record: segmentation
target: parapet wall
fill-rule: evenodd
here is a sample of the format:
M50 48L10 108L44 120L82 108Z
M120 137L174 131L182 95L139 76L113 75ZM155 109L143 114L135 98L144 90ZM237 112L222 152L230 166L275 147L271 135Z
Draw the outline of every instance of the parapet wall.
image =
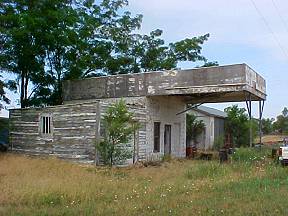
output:
M65 102L70 101L110 98L132 97L149 96L160 96L183 95L191 96L210 93L241 92L245 91L249 92L255 96L253 99L265 100L266 96L266 87L265 80L259 75L245 64L236 64L238 65L233 65L185 70L173 70L158 72L141 73L137 74L118 75L69 81L65 81L63 84L63 94ZM238 94L234 101L244 100L243 95L240 99ZM229 100L229 101L233 100L233 94Z

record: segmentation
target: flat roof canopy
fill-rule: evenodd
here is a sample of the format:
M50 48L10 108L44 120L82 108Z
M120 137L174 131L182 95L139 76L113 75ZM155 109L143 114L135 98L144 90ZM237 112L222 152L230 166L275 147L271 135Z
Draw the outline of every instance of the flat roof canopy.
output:
M257 101L266 100L266 84L264 79L246 64L234 64L236 65L219 66L204 68L199 68L187 70L172 70L156 72L108 76L78 80L71 80L63 82L63 91L64 101L84 100L95 99L113 98L146 96L150 97L157 96L182 96L187 99L187 103L202 103L225 102L234 102L247 101L251 95L251 100Z

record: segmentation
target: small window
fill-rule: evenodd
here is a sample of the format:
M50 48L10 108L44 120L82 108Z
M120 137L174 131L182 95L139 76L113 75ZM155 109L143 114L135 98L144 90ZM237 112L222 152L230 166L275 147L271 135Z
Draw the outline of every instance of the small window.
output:
M160 152L160 122L154 122L154 152Z
M40 128L41 134L46 135L50 135L52 132L52 117L49 115L44 115L40 117Z

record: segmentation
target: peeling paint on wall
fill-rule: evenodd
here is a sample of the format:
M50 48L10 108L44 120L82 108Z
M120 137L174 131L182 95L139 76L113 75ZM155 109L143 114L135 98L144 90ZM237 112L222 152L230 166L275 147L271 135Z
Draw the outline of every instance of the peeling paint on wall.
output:
M110 98L133 97L158 96L179 95L183 95L203 94L203 96L208 93L230 93L229 100L240 101L245 101L245 92L250 92L254 96L253 99L266 99L266 85L264 79L254 71L244 64L238 64L236 65L232 65L216 67L192 69L193 70L173 70L156 72L133 74L111 76L64 82L63 86L64 92L64 101L68 101L98 99ZM227 101L226 95L222 94L220 101ZM215 98L211 101L207 98L208 102L215 102Z

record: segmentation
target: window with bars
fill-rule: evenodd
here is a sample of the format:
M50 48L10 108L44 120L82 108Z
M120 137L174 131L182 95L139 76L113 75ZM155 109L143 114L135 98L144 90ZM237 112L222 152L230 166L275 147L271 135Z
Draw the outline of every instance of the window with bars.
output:
M41 134L45 135L49 135L52 134L52 117L49 115L42 115L40 118L40 128Z
M160 152L160 122L154 122L154 152Z

